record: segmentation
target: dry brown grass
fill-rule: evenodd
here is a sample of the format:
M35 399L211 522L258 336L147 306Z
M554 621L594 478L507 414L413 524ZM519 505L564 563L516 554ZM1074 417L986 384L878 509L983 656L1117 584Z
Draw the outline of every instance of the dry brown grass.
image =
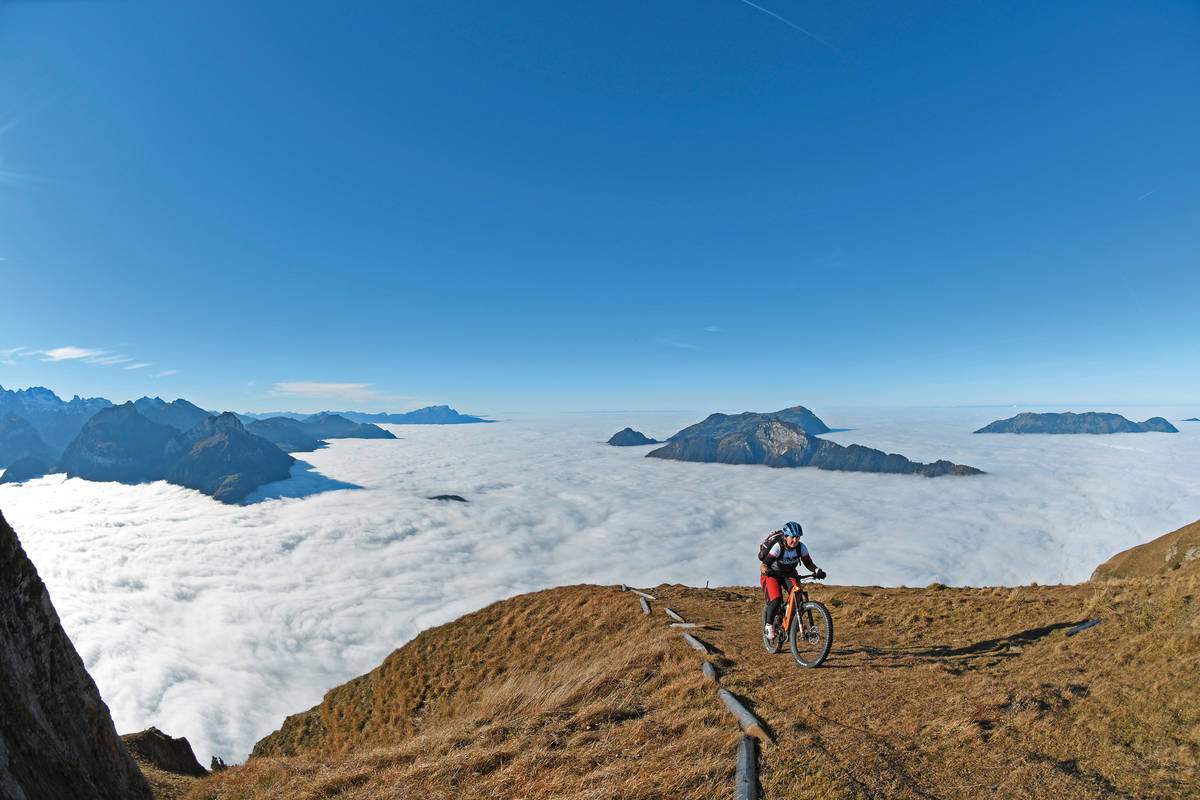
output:
M257 800L261 798L716 798L731 794L738 729L700 673L701 655L687 647L660 610L664 603L707 627L695 633L715 648L724 686L743 698L771 729L777 744L762 751L760 771L764 796L849 798L1092 797L1200 798L1200 574L1188 570L1161 577L1052 587L883 589L876 587L818 587L813 595L829 604L835 623L834 651L824 667L802 671L787 654L767 655L759 637L760 594L757 588L705 589L658 586L654 617L643 616L635 598L608 587L569 587L510 599L416 638L371 673L330 692L322 705L289 721L248 763L202 780L188 797L194 800ZM1068 639L1069 626L1097 616L1101 624Z

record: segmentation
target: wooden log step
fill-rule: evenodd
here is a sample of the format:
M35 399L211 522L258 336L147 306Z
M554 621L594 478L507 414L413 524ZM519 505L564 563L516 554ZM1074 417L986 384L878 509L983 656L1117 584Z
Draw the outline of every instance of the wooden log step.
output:
M684 623L685 621L681 616L671 609L665 606L664 612L670 617L680 623Z
M718 695L722 702L738 720L739 725L744 733L765 742L771 741L760 721L748 710L726 689L720 689Z
M754 738L745 734L740 740L735 777L735 800L758 800L758 778L757 774L756 745Z
M685 632L683 633L683 637L690 646L707 654L709 651L707 645L689 634Z
M652 613L649 605L645 598L639 598L639 601L644 614L648 615Z

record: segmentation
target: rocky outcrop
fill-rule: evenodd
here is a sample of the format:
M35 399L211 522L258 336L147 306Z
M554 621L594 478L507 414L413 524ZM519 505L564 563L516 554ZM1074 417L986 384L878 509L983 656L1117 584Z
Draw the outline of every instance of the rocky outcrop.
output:
M154 727L140 732L121 736L123 742L130 753L139 763L148 764L167 772L196 777L202 777L208 774L196 758L189 742L185 737L172 737Z
M629 427L627 427L612 436L606 443L615 446L633 446L655 444L661 443L659 441L645 436L644 434Z
M1131 421L1120 415L1113 413L1088 412L1081 414L1067 413L1037 413L1025 412L1007 419L995 421L973 433L1105 434L1120 433L1161 432L1178 433L1177 429L1163 417L1154 417L1140 423Z
M109 481L136 483L162 479L166 470L165 450L167 443L179 433L170 426L151 422L139 413L132 402L99 411L85 426L67 448L59 462L58 469L70 476L96 481Z
M150 788L117 735L109 711L60 623L45 587L9 525L0 514L0 732L0 796L8 800L152 800Z
M717 414L671 438L665 446L649 453L647 457L690 461L735 464L756 464L774 467L813 467L832 470L917 474L932 477L943 475L982 475L978 469L941 460L930 464L914 462L898 454L891 454L858 445L843 446L808 434L797 425L766 415L746 414L729 417Z
M168 425L181 432L189 430L213 414L200 408L181 398L169 403L158 397L153 398L143 397L133 403L135 407L144 417L155 423Z
M249 433L234 414L227 412L216 417L209 417L188 431L171 439L164 448L165 470L162 477L171 483L195 489L220 501L230 503L237 502L259 486L288 478L295 460L269 441Z

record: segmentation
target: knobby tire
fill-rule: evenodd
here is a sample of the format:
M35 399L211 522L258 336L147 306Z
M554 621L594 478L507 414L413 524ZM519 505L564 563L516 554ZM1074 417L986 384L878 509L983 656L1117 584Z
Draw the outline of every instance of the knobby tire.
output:
M793 658L801 667L812 668L818 667L827 657L831 649L833 638L833 625L831 616L825 605L815 601L807 601L801 605L797 615L792 619L788 632L788 638ZM799 621L802 617L804 621L805 633L801 638Z

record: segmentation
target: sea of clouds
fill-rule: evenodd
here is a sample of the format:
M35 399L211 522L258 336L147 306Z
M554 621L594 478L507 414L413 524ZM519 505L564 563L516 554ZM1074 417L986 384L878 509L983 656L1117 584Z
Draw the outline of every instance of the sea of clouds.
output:
M416 633L513 594L569 583L735 585L757 584L756 544L788 518L802 521L813 557L834 583L924 586L935 581L970 585L1077 582L1114 553L1200 519L1200 423L1177 423L1182 433L1091 436L974 435L970 432L1017 409L817 410L841 444L858 443L928 462L941 458L982 468L987 476L935 478L676 462L643 458L649 447L613 448L601 443L626 424L662 439L705 414L639 413L516 418L489 425L387 426L399 440L340 440L302 458L291 481L261 488L246 505L230 506L167 483L133 486L50 477L0 488L0 506L51 591L52 600L123 733L155 726L189 738L203 764L214 754L236 762L288 715L318 704L325 691L373 668ZM1194 409L1114 409L1138 421L1159 413L1175 421ZM436 494L460 494L470 503L428 500Z

